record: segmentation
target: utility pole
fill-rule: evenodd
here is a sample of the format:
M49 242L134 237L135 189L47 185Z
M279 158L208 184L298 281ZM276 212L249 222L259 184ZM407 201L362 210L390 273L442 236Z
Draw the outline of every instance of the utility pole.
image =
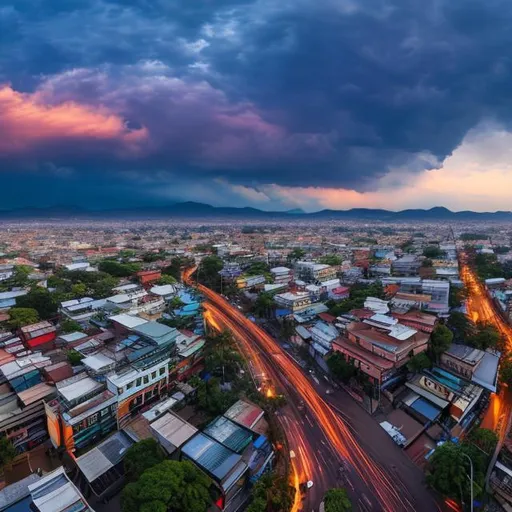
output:
M474 507L473 503L474 499L473 494L473 481L474 475L472 459L467 454L463 453L461 454L468 459L470 463L470 481L471 485L470 492L470 500L471 498L470 508L471 512L473 512L473 507Z

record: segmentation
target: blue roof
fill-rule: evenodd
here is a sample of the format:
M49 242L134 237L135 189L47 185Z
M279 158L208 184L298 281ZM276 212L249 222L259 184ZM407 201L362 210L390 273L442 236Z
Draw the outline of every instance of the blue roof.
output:
M235 452L240 453L252 442L252 433L223 416L220 416L213 421L202 431L209 436Z
M199 433L188 441L182 448L182 453L192 460L199 466L216 479L221 482L227 477L232 470L241 460L241 456L235 453L220 443L201 433Z
M163 345L175 341L179 333L176 329L155 321L151 321L138 326L134 329L137 333L150 339L158 345Z
M414 410L422 415L428 419L434 421L440 415L441 411L440 409L436 407L430 402L423 398L419 398L413 402L410 407Z

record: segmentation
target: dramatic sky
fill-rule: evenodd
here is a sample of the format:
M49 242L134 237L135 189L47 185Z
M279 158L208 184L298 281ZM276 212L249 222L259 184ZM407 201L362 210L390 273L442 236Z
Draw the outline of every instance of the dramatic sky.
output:
M456 209L493 210L512 208L512 6L509 0L116 0L5 0L0 3L0 208L73 204L93 208L158 205L181 200L194 200L219 205L254 206L262 209L380 207L395 209L441 205Z

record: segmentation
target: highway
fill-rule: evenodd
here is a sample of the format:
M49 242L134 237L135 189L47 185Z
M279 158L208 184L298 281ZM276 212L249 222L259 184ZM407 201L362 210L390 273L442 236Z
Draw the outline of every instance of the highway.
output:
M503 337L506 349L508 353L512 353L512 328L502 317L496 310L492 300L489 296L485 288L469 265L466 260L465 255L462 255L460 269L461 276L468 293L467 308L469 317L475 322L481 321L490 323L496 327ZM507 425L512 409L512 399L511 392L506 386L501 386L499 394L492 394L489 406L483 419L481 427L494 430L498 435L500 439L500 444L504 441L507 429Z
M289 400L289 405L279 412L281 422L285 428L291 449L296 456L292 459L292 475L295 484L311 479L315 484L307 494L305 502L301 503L297 492L293 510L316 510L324 492L338 483L347 488L358 511L431 511L439 509L432 496L423 485L420 473L375 422L362 411L358 423L351 425L343 407L345 398L341 399L342 391L329 403L322 397L326 386L304 374L303 370L277 342L219 295L208 288L198 285L199 289L208 300L205 306L206 320L221 328L226 328L233 333L241 349L257 373L268 375L276 389L284 391ZM376 428L380 430L375 440L371 439ZM304 411L299 411L298 404L304 404ZM333 406L337 400L339 405Z

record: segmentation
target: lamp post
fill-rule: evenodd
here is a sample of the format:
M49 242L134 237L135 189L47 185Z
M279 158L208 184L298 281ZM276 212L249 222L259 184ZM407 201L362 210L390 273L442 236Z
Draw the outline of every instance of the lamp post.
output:
M470 485L471 483L470 492L470 500L471 498L470 508L471 512L473 512L473 485L473 478L474 476L472 459L467 454L463 453L461 454L468 459L470 463Z

